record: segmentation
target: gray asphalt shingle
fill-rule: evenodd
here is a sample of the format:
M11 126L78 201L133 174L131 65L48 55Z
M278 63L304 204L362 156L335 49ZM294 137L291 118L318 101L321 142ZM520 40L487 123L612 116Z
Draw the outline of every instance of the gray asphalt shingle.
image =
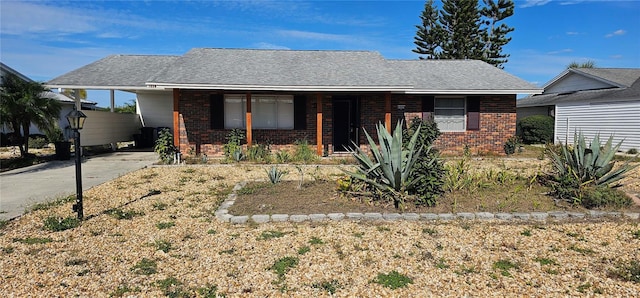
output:
M132 55L111 55L63 75L55 78L47 83L47 85L88 86L101 86L108 87L112 86L127 87L139 87L144 88L150 76L170 66L179 56Z
M522 91L539 90L541 89L502 70L481 61L471 60L387 60L378 53L369 51L319 51L230 49L202 48L194 48L182 56L117 55L107 57L56 78L48 82L48 86L88 86L109 88L117 86L143 89L148 85L170 86L175 85L196 85L201 88L215 88L224 89L224 86L255 87L278 87L282 89L304 87L335 87L349 89L366 88L387 89L391 91L455 91L486 90L488 94L494 91Z
M190 51L180 58L171 66L149 80L154 83L171 83L221 85L297 86L396 86L409 85L389 71L383 57L376 52L356 51L307 51L273 50L229 49L196 48Z

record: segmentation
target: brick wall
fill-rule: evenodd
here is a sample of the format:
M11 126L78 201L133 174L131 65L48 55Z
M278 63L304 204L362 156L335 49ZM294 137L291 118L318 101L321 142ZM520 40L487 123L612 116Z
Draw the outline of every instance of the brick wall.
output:
M491 153L503 155L504 153L503 146L509 137L515 135L516 125L516 101L514 95L506 95L504 96L484 96L481 98L480 111L480 129L476 131L455 132L443 133L439 138L434 145L442 151L446 153L462 153L466 144L473 154L482 154Z
M493 152L499 154L503 154L503 145L509 137L515 134L516 109L514 95L503 96L482 96L480 108L480 131L453 132L443 133L434 146L446 153L461 153L466 145L475 153ZM181 90L179 99L180 151L186 155L203 153L213 157L223 155L223 146L230 130L211 128L210 96L215 91L199 90ZM316 146L316 118L317 102L315 94L307 94L306 114L306 130L267 130L253 129L252 134L254 144L270 144L272 149L279 150L291 147L296 140L306 140L311 145ZM385 94L360 94L360 125L377 141L375 126L379 121L384 123L385 109ZM420 115L422 111L421 97L409 95L393 95L391 111L393 127L399 119L410 118L406 115ZM323 147L329 154L333 154L332 134L333 126L331 96L327 94L322 96L323 124ZM360 146L365 150L367 141L362 129L359 135ZM404 105L404 110L399 110L398 105Z

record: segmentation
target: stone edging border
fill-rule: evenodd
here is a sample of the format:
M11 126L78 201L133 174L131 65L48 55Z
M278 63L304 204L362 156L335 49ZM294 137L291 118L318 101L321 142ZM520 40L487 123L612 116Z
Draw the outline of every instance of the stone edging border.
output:
M236 216L229 214L228 209L234 204L237 197L236 192L246 185L247 182L242 182L235 185L231 192L215 212L214 215L219 221L235 224L246 224L251 220L255 223L282 222L300 222L309 221L314 222L347 220L360 221L396 221L400 220L413 221L450 221L458 219L463 220L492 220L515 221L534 221L543 222L549 219L556 221L571 219L591 219L614 218L624 218L634 220L640 219L640 213L607 212L603 211L591 210L585 213L579 212L552 211L546 212L501 213L479 212L439 213L441 214L431 213L345 213L311 214L307 215L299 214L294 215L282 214L275 214L271 215L265 214L247 216L249 215Z

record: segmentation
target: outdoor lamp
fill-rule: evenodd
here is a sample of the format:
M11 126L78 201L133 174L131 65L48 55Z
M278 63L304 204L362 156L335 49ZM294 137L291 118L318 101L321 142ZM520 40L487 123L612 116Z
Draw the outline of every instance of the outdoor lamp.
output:
M66 117L68 121L71 128L71 129L76 130L80 130L83 128L84 122L87 117L85 114L80 111L74 109L66 115Z
M76 182L76 204L73 205L73 211L77 212L77 216L79 220L83 220L83 208L82 187L81 164L81 154L80 135L79 130L83 129L84 122L87 117L84 113L75 109L68 113L66 117L68 121L71 128L75 133L74 139L75 149L75 160Z

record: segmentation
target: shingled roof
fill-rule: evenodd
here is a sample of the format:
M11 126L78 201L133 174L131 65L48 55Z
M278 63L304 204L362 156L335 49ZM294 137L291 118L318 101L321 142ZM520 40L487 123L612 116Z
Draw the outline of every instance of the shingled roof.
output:
M422 93L493 94L540 93L541 89L484 62L473 60L387 60L378 53L369 51L316 51L194 48L182 56L113 55L51 80L48 85L52 87L96 89L155 90L178 88L191 89L246 90L290 91L381 91L403 93Z
M566 70L558 76L545 85L545 89L556 83L569 74L574 73L582 75L611 85L611 88L606 88L590 90L578 90L569 92L557 93L546 93L522 98L517 101L517 107L522 108L526 107L545 106L554 105L558 103L588 101L599 100L616 101L637 100L640 96L640 68L579 68Z
M55 78L47 83L48 86L56 88L108 89L134 90L146 88L146 83L151 76L170 66L170 65L181 56L140 55L112 55Z
M513 93L527 88L534 93L533 89L541 89L525 82L521 79L482 61L476 60L389 60L388 62L403 80L410 82L414 89L406 93L460 93L461 90L467 93L479 93L483 94L490 93Z

